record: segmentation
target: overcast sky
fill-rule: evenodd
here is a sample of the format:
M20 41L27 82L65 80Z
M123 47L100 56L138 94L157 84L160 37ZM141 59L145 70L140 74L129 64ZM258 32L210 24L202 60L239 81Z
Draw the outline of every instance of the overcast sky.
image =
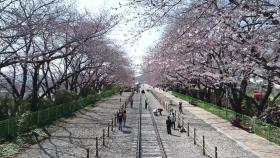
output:
M115 14L121 14L125 17L122 19L122 23L112 30L109 36L112 39L119 45L120 45L123 49L133 61L133 63L136 67L136 70L139 71L142 62L142 58L147 52L148 54L149 47L153 46L160 37L162 28L154 28L143 33L141 35L139 39L135 40L134 36L132 36L135 31L132 30L139 28L137 25L137 18L127 23L127 20L133 19L137 13L132 9L128 7L122 7L116 10L111 8L119 8L120 4L126 4L125 0L78 0L78 8L82 11L86 9L91 12L98 13L104 10L108 10Z

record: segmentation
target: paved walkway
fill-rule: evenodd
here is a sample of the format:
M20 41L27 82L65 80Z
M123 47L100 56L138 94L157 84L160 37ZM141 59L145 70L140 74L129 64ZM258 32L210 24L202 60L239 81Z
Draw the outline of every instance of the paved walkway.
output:
M107 158L127 158L136 157L137 147L138 117L138 107L140 102L140 98L139 94L135 94L133 98L134 102L133 108L130 108L130 103L126 109L127 113L127 118L126 127L124 127L122 131L121 131L116 128L115 127L112 135L113 136L111 136L107 147L100 151L100 157Z
M177 98L169 93L158 89L154 89L158 92L162 94L172 100L173 100L178 103L179 101L183 102L184 107L184 111L186 111L190 112L194 116L200 119L204 122L208 124L227 137L232 139L233 140L241 147L246 150L251 152L260 157L267 158L280 158L280 146L277 145L261 137L251 133L249 133L241 129L234 127L227 121L198 107L195 107L189 104L185 101L178 98ZM228 150L224 146L218 145L218 147L221 146L225 151ZM189 116L189 118L185 117L191 121L192 117L193 116ZM229 150L233 147L227 146ZM215 138L219 139L219 136ZM233 154L235 153L230 153Z
M102 130L107 128L108 123L111 122L112 116L113 118L113 113L117 111L126 98L131 94L129 93L123 93L122 96L118 95L113 96L101 102L97 103L97 105L93 107L88 107L75 113L72 118L63 119L59 120L57 124L53 125L60 128L59 130L51 134L50 138L29 147L24 151L20 154L17 155L17 157L22 158L56 158L60 157L71 158L84 158L87 156L86 149L89 148L91 157L95 154L95 138L102 136ZM122 98L122 102L120 102L120 97Z

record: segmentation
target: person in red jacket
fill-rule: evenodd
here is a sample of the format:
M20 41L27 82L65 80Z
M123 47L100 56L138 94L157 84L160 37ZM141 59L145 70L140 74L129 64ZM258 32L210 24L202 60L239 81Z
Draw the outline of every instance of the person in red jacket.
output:
M232 122L233 125L237 127L241 127L241 120L239 115L237 113L236 117Z

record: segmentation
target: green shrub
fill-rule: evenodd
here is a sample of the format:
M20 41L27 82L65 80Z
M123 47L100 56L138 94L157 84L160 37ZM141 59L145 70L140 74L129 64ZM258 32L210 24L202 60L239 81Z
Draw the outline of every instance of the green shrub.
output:
M49 99L45 98L43 99L41 99L38 103L38 108L39 110L44 109L55 106L55 102Z
M89 95L84 99L86 99L86 103L89 104L94 104L96 100L96 95L91 95L93 94Z
M78 99L77 93L76 95L74 92L72 92L65 90L61 90L57 91L54 95L54 102L56 105L68 103L74 100Z
M96 95L97 93L97 91L96 90L89 87L83 87L85 88L81 88L80 91L79 96L84 97L88 96L89 95Z
M6 142L8 143L1 144L0 147L0 157L12 157L12 155L14 155L19 152L20 148L20 144L18 144L11 142Z
M3 97L0 97L0 117L1 121L3 119L7 119L9 117L8 113L9 111L13 111L13 107L14 103L12 99L7 96Z
M81 107L85 107L87 104L87 102L85 98L79 98L78 101L79 106Z
M108 85L107 85L101 90L104 91L110 90L117 87L118 86Z
M243 102L242 103L242 109L243 113L250 116L254 116L256 112L256 110L255 106L252 106L253 104L252 100L248 98L244 98Z
M31 113L30 111L26 111L26 112L22 114L17 117L17 124L16 122L17 127L18 131L17 129L18 134L22 133L29 130L29 128L33 125L30 123L33 123L29 120L31 120Z
M96 95L95 98L96 101L100 101L102 99L101 95Z
M107 91L102 92L100 95L104 98L110 96L110 92L111 93L108 89Z
M20 106L19 104L18 114L24 114L26 112L31 110L31 103L27 100L23 100L19 101Z
M131 92L131 87L127 86L124 86L120 89L124 92Z

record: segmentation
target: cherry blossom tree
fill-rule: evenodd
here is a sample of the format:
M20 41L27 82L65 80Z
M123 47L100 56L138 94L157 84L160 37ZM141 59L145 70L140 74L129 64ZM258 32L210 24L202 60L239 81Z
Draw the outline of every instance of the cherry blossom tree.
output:
M279 27L279 1L247 1L239 0L229 1L225 0L221 1L217 0L198 0L186 5L179 3L175 3L178 5L174 11L165 12L172 23L168 25L168 29L166 29L163 40L156 47L151 50L152 54L146 59L144 71L153 84L162 84L177 85L187 87L195 85L199 89L203 88L206 91L214 91L216 98L218 104L221 104L221 99L226 91L230 94L229 99L232 106L236 111L240 112L242 104L244 98L250 99L254 104L259 115L267 106L268 99L273 89L273 84L279 84L279 37L278 33ZM268 83L266 87L265 94L259 102L246 95L247 86L250 78L260 78ZM156 7L162 3L155 1L151 1L152 6ZM174 16L175 12L178 16Z
M19 112L21 100L28 100L31 104L31 111L37 111L39 101L47 97L51 99L53 94L58 90L63 89L79 93L82 88L88 87L99 90L106 85L116 83L120 83L129 84L132 74L128 59L125 56L115 45L106 38L107 33L118 24L120 19L116 16L105 12L98 15L90 13L80 13L70 4L62 0L4 0L0 2L0 10L1 14L0 23L0 60L0 77L1 81L0 88L5 91L14 98L15 106L12 110L13 115Z

